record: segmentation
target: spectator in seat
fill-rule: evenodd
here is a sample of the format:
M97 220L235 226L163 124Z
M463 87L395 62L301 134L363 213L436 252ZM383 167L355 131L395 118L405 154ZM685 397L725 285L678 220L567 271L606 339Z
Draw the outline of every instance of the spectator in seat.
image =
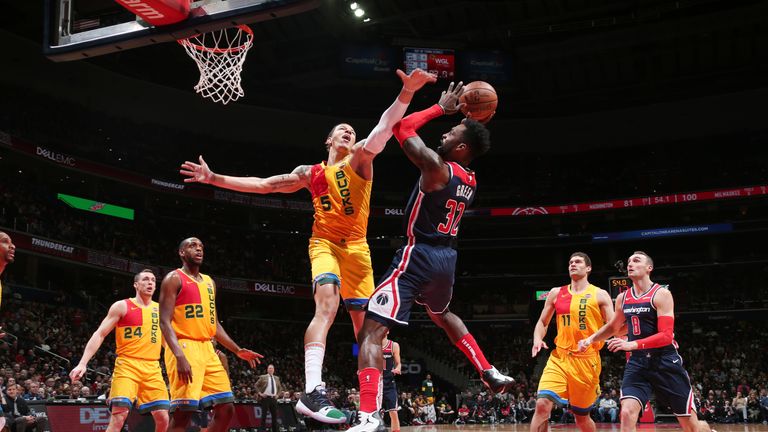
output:
M470 411L466 404L462 404L458 411L458 417L455 423L456 424L464 425L465 424L469 421Z
M760 421L760 403L757 394L756 390L752 389L749 393L747 400L747 406L748 422L756 423Z
M601 422L608 422L615 423L617 419L619 408L615 399L611 398L607 392L603 392L603 396L599 402L599 406L598 411L600 418Z
M762 389L760 392L760 396L759 400L761 412L762 421L763 425L768 424L768 390Z
M455 416L455 412L451 406L448 402L440 404L438 415L438 422L441 423L449 424L453 422L453 417Z
M735 396L731 402L731 405L739 417L739 420L746 422L747 420L747 398L739 391L737 391Z
M723 414L719 421L723 423L736 423L739 419L738 415L731 404L731 401L725 400L724 405L722 409Z
M45 430L45 419L36 417L31 415L31 411L25 400L20 396L21 386L15 385L8 388L6 398L5 396L6 403L3 407L3 411L9 420L8 425L11 432L25 432L33 429L39 432Z

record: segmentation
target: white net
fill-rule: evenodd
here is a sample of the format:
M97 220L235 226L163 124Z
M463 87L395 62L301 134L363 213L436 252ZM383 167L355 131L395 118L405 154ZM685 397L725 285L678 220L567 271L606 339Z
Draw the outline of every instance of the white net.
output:
M245 95L241 85L241 72L248 51L253 43L253 31L245 25L240 26L223 29L201 34L177 41L185 48L188 55L197 63L200 73L200 80L194 88L198 94L224 105Z

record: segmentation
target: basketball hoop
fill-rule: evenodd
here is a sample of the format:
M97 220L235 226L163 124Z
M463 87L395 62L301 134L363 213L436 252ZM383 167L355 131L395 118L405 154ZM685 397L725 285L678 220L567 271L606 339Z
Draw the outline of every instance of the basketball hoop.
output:
M243 96L244 92L241 86L241 75L243 64L247 54L253 43L253 32L247 25L238 25L238 26L196 35L189 38L177 40L185 49L187 53L196 63L200 72L200 79L194 89L202 96L224 104L234 101Z

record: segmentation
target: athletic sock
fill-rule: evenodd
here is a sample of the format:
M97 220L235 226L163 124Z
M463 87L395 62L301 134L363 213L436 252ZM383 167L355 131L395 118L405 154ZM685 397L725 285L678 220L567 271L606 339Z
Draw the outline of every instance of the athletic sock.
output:
M322 385L322 370L325 348L324 344L317 342L312 342L305 345L305 379L306 377L305 393L312 393L318 385Z
M471 334L469 332L456 342L456 345L473 364L478 372L481 373L485 370L493 368L486 359L482 351Z
M381 373L378 369L369 367L370 368L365 368L358 372L358 377L360 388L360 412L372 413L377 411L377 399Z

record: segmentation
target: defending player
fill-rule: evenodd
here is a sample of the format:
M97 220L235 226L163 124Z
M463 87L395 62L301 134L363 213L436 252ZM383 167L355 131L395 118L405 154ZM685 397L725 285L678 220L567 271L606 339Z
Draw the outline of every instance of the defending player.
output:
M573 412L577 425L582 432L595 432L595 424L589 415L600 392L599 378L601 371L601 362L599 352L603 343L595 343L584 352L579 351L578 342L597 331L603 324L611 320L614 314L610 295L604 290L590 284L588 277L592 270L591 261L588 255L582 252L574 252L569 259L568 268L571 281L569 285L551 288L533 334L532 358L543 348L549 348L543 340L552 317L556 314L557 334L555 341L555 348L550 355L538 386L536 407L530 428L531 432L546 431L554 403L567 407Z
M401 370L400 347L398 343L391 340L385 336L382 346L382 352L384 360L384 368L382 372L383 389L382 392L382 406L383 410L389 413L392 432L400 432L400 427L398 412L399 408L398 403L398 395L395 380L395 375L401 375Z
M473 202L476 189L476 174L466 168L473 159L485 153L490 147L489 131L476 120L466 119L442 136L441 143L436 152L426 146L416 131L427 122L444 114L453 114L459 110L458 100L463 88L462 83L451 83L438 102L429 109L409 115L395 126L394 133L407 156L421 170L421 177L415 188L407 205L405 214L407 245L398 251L389 270L373 293L369 302L365 322L358 336L361 346L358 359L360 390L360 423L349 432L378 431L385 429L377 408L377 390L380 373L382 341L392 325L407 324L413 302L424 304L431 319L444 330L449 338L470 360L480 374L484 383L494 392L504 392L514 381L491 366L460 318L448 310L454 282L457 253L454 247L463 211Z
M164 358L170 387L172 417L168 431L185 432L194 414L198 409L213 406L213 417L208 426L209 432L222 432L227 430L234 411L232 391L228 375L215 351L211 341L214 337L220 344L254 367L260 361L261 355L239 346L230 338L217 318L215 298L216 288L212 278L199 272L204 256L204 245L198 238L190 237L180 243L178 253L183 265L165 276L161 284L160 301L160 324L166 344Z
M346 419L342 412L334 407L327 397L321 375L328 331L336 316L340 296L351 316L355 336L360 329L364 316L364 308L374 287L370 253L366 238L373 173L373 160L384 148L392 133L392 126L402 118L415 92L428 82L434 82L437 78L417 68L409 76L398 70L403 86L396 100L383 114L379 122L366 139L356 142L355 130L348 124L342 123L334 127L324 142L328 151L328 161L319 164L298 166L292 173L265 178L225 176L212 172L201 156L198 164L187 161L182 166L180 173L189 177L184 181L206 183L223 188L252 193L291 193L306 188L311 192L314 209L313 234L309 242L309 254L311 262L315 305L315 314L305 333L305 393L295 407L300 413L325 423L344 423Z
M616 300L614 317L594 334L579 342L579 349L586 350L594 343L602 341L614 333L626 322L628 340L614 338L608 341L609 351L627 351L631 353L625 369L621 389L621 432L635 431L638 416L653 392L656 397L657 405L669 405L685 432L710 432L709 425L704 421L698 420L689 376L683 365L683 361L677 350L678 345L674 339L674 303L672 295L668 288L651 281L650 275L653 270L653 259L643 251L636 251L630 256L627 266L628 275L632 282L632 288L619 294Z
M89 340L78 364L69 374L72 381L78 380L85 374L88 363L95 354L109 333L115 328L116 349L117 357L115 361L108 402L111 414L107 432L120 432L131 409L135 405L141 414L150 412L154 419L156 432L166 432L169 421L168 411L170 406L167 388L163 378L159 362L162 343L162 336L159 325L159 304L151 300L156 288L156 277L151 270L145 269L134 276L135 297L118 301L111 306L107 315Z

